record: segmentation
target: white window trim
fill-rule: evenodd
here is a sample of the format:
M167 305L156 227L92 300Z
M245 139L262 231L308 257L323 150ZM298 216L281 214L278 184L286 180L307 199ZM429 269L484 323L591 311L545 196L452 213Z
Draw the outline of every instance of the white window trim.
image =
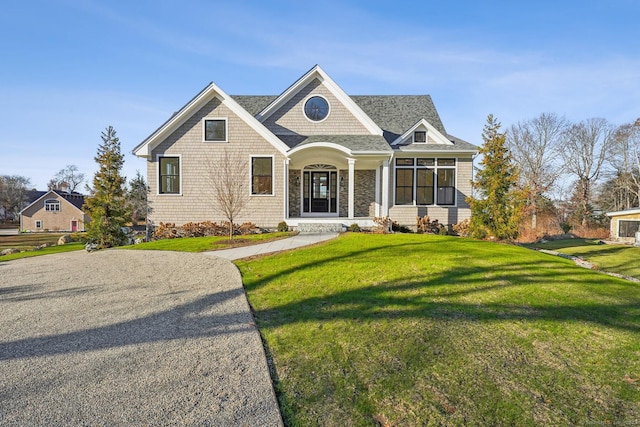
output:
M323 122L327 120L329 117L331 113L332 107L331 109L331 104L328 99L324 96L319 94L312 94L305 98L303 103L302 104L302 113L305 119L309 122L314 124L318 124ZM305 111L305 107L308 100L315 97L318 97L323 99L327 102L328 108L327 114L325 118L321 120L317 121L311 120L307 115Z
M414 160L414 166L397 166L395 160L399 158L397 156L393 162L393 170L392 174L393 180L393 206L404 207L429 207L452 208L458 208L458 169L459 159L455 157L444 157L440 158L436 157L399 157L402 158L410 158ZM434 204L424 205L417 205L416 200L417 176L416 169L434 169ZM437 191L438 187L437 182L437 175L438 169L453 169L455 182L454 203L450 205L448 204L437 204ZM397 187L396 182L396 169L413 169L413 199L411 204L396 204L396 191ZM416 160L420 158L430 158L434 159L434 166L418 166ZM438 166L438 159L455 159L455 166Z
M184 173L182 163L182 154L156 154L156 195L164 197L168 197L183 196L183 175ZM179 159L179 179L180 193L161 193L160 190L161 186L160 181L160 159L165 157L174 157Z
M61 204L59 200L57 199L46 199L44 202L44 207L46 212L61 212ZM48 209L48 205L56 205L57 203L58 209Z
M268 155L250 154L249 169L249 193L250 197L275 197L275 155ZM253 184L253 158L271 158L271 169L272 177L271 194L253 194L252 190Z
M206 143L228 143L229 137L228 117L204 117L202 120L202 141ZM225 136L224 140L206 140L206 122L207 120L225 121Z
M41 220L35 220L35 228L38 229L42 229L43 227L43 221Z

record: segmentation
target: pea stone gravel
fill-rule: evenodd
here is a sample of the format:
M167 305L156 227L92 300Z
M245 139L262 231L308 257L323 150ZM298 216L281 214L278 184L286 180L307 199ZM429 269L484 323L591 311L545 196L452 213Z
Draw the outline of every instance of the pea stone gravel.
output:
M281 426L282 422L270 378L262 343L249 308L237 268L230 262L211 255L148 251L109 250L90 253L82 251L0 262L0 425L23 426L81 425L104 426L157 425L265 426Z

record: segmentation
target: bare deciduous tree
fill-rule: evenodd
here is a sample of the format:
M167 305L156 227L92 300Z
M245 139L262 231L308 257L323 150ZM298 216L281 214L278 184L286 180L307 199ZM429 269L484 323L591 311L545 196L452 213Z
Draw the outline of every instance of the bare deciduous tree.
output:
M78 173L79 168L75 165L67 165L66 167L57 172L53 179L49 180L48 186L51 191L52 189L61 190L65 188L70 192L75 192L76 188L80 185L85 181L85 175L82 173Z
M5 175L0 177L0 207L2 207L4 212L4 220L14 219L18 217L19 212L24 208L27 201L27 194L29 190L30 183L30 179L22 176L14 175Z
M627 201L620 206L622 209L635 207L635 202L640 199L640 118L633 123L624 124L617 129L612 150L611 162L615 170L615 178L613 179L620 194Z
M214 210L223 214L225 218L229 223L229 239L233 240L234 226L237 219L247 206L249 201L248 174L249 166L246 160L237 155L232 155L225 149L223 154L215 163L211 161L207 164L209 171L209 176L213 199Z
M582 225L586 226L590 212L591 192L593 186L599 179L603 170L606 158L614 139L616 129L604 118L592 118L572 125L564 132L561 152L565 165L566 171L577 179L576 186L576 194L581 209Z
M519 122L511 126L507 134L507 142L513 159L519 170L520 184L525 191L528 207L531 212L532 228L537 229L537 216L540 200L555 184L563 169L561 162L557 161L561 139L568 125L566 119L553 113L544 113L537 117L529 120Z

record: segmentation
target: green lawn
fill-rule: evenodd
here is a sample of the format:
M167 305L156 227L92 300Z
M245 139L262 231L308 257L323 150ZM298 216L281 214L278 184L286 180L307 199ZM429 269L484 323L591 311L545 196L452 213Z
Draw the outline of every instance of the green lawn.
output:
M143 250L162 250L186 252L199 252L230 248L250 244L263 243L272 240L280 239L292 236L294 233L286 232L274 232L272 233L245 235L234 237L234 241L230 243L228 237L215 236L188 238L181 238L160 240L138 244L139 245L123 246L122 248L126 249Z
M640 247L635 247L627 245L607 245L598 244L598 240L586 239L568 239L530 245L539 248L552 250L566 254L580 257L598 266L600 270L616 273L640 279Z
M570 261L515 246L433 235L371 235L350 233L322 245L247 261L238 261L251 305L273 365L276 391L287 426L434 425L530 426L547 425L629 425L640 422L640 337L640 285L577 267Z
M84 243L78 242L61 245L58 245L36 250L30 250L23 252L8 255L0 256L0 262L13 260L18 259L51 254L73 251L81 250L85 248Z

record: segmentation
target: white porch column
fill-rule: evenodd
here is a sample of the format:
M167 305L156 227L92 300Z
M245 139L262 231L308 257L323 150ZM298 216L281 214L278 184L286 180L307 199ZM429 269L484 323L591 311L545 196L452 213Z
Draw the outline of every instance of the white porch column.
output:
M284 219L289 219L289 164L290 160L287 158L284 162L284 183L283 187L284 195L283 200L284 198Z
M389 204L389 182L390 178L389 173L389 160L384 160L382 167L382 203L380 215L384 217L388 216Z
M353 220L354 216L354 178L355 176L354 171L354 167L356 160L349 157L348 162L348 218Z
M381 172L381 168L380 166L375 169L375 200L374 198L375 206L375 216L378 217L380 216L381 200L381 184L380 180Z

